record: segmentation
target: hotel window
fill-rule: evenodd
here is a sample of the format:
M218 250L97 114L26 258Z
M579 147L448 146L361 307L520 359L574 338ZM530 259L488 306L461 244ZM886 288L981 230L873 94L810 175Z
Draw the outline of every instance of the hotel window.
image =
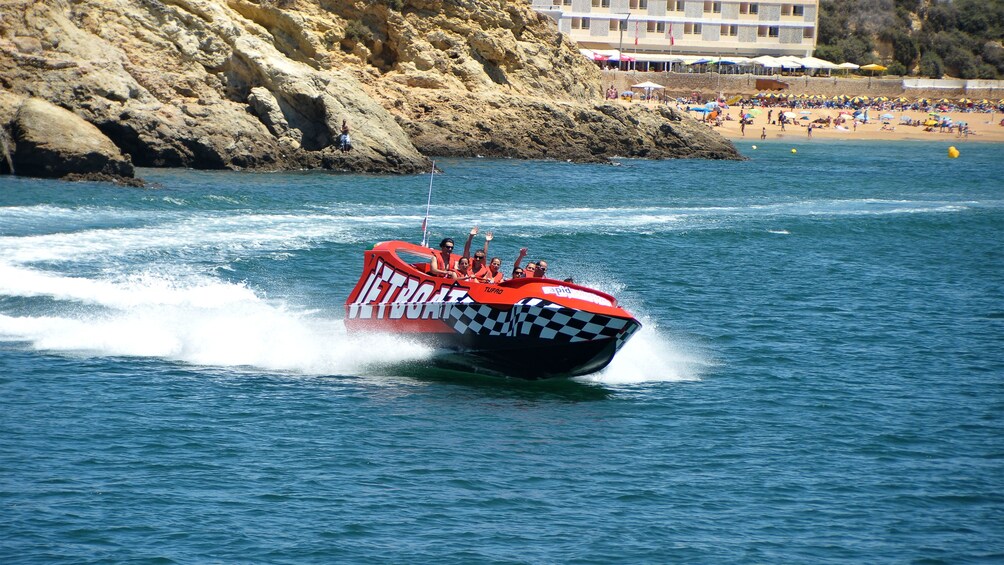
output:
M720 36L738 36L738 25L722 25L720 31Z
M629 9L647 9L648 0L630 0Z
M590 29L590 18L572 18L571 23L571 29Z
M647 24L646 31L649 33L660 33L664 32L665 24L653 21L648 21Z
M721 13L721 2L706 1L704 4L704 13Z
M684 29L684 34L695 35L700 35L702 32L702 24L686 23Z
M572 0L562 0L562 4L565 6L571 6L572 4Z
M779 26L758 26L758 37L775 37L775 38L779 36Z
M804 6L802 5L794 5L792 8L792 15L795 16L804 16Z
M814 29L812 28L804 28L803 31L803 38L808 39L812 39L814 36Z
M792 10L793 6L790 4L782 4L781 9L781 16L791 16L792 14Z
M610 0L592 0L592 7L597 8L610 8Z
M758 4L756 3L743 2L740 5L739 13L744 15L749 14L753 15L758 14Z
M609 20L609 31L618 31L620 27L620 21L618 20Z
M674 12L684 12L684 0L667 0L667 11Z

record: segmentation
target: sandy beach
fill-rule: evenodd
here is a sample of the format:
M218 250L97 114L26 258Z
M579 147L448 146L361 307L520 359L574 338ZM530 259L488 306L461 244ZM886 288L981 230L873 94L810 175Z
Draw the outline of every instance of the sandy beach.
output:
M887 125L880 119L854 125L850 122L844 124L846 129L842 130L832 126L824 128L815 123L811 135L812 139L875 140L909 140L942 141L950 144L958 141L1004 143L1004 126L998 125L1004 117L1003 113L963 112L939 113L949 116L953 122L967 122L971 133L967 136L960 136L956 130L942 133L937 127L932 131L926 131L924 126L905 125L901 119L902 115L922 122L928 115L923 111L883 111L871 110L870 114L876 117L886 113L892 114L895 118L887 120ZM829 117L836 119L841 109L811 109L808 120L796 120L796 124L787 124L782 132L779 125L768 124L766 110L759 116L753 118L753 124L747 124L743 135L738 117L741 110L736 106L726 111L735 119L723 121L721 126L714 126L715 130L730 140L760 140L766 127L766 140L790 139L805 140L809 138L808 125L811 120ZM789 109L774 107L774 119L779 111L789 111ZM795 109L798 114L803 109Z

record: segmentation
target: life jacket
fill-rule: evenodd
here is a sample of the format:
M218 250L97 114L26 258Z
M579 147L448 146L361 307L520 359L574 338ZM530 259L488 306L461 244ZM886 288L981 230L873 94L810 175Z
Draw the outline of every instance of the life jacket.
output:
M458 262L450 271L456 272L459 279L471 279L475 278L475 274L473 270L468 265L468 269L465 271L461 269Z
M432 252L436 259L440 270L447 271L456 271L459 258L456 254L451 254L450 261L448 262L444 260L442 251L438 250L433 250Z
M504 276L501 270L494 275L492 275L490 269L486 267L486 268L477 275L479 281L491 284L497 284L503 282Z

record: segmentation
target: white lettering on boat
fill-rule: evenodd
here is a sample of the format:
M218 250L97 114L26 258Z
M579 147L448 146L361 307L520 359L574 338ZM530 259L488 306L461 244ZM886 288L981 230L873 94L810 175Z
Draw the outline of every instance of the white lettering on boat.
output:
M348 317L352 319L442 319L448 314L447 304L462 299L467 293L467 289L462 287L453 287L445 280L438 284L397 270L381 259L377 259L374 268L368 275L355 301L349 304Z
M613 303L607 299L593 293L581 290L563 286L543 286L542 290L544 294L548 294L560 297L571 298L585 301L604 306L612 307Z

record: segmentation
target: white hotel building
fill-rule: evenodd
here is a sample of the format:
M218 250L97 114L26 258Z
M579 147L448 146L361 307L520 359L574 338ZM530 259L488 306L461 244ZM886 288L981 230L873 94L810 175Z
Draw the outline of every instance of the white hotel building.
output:
M763 55L805 57L811 56L816 46L819 0L708 1L704 0L531 0L532 7L539 12L548 14L557 21L559 30L578 43L580 48L607 53L616 51L639 61L669 61L673 56L740 57L755 57Z

